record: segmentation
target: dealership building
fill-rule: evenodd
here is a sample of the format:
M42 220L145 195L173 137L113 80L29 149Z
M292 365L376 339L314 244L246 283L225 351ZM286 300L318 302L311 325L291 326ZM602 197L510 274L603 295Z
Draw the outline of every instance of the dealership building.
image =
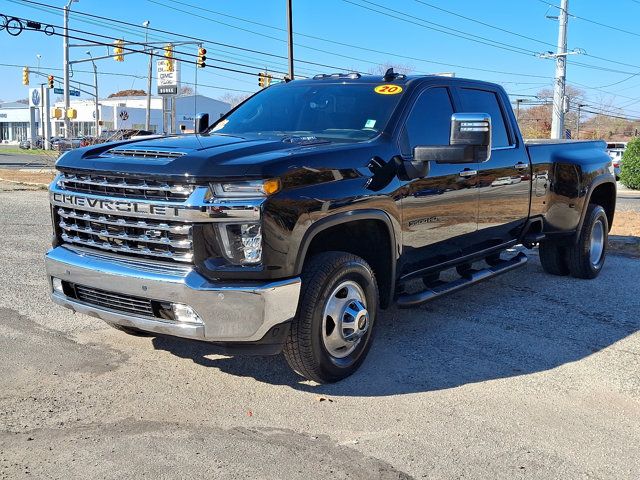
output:
M77 114L76 118L71 120L71 137L98 136L104 131L127 129L145 129L147 96L131 96L129 97L114 97L101 99L98 106L99 124L97 133L95 118L96 113L95 100L72 100L70 107L76 110ZM0 103L0 143L17 143L22 140L31 138L43 134L41 108L30 98L31 105L18 102ZM173 128L166 128L175 132L181 132L181 125L185 125L186 131L192 131L196 113L208 113L212 121L229 110L229 104L201 95L175 96L175 117L173 121ZM151 99L150 130L163 133L163 97L154 95ZM64 136L64 121L60 119L50 118L52 136ZM57 102L49 108L52 116L55 108L63 108L63 102Z

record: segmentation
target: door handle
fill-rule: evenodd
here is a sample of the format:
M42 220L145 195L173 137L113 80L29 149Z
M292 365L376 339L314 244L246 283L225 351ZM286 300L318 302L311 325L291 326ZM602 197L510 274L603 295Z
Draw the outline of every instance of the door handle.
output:
M462 177L468 177L475 176L478 174L477 170L473 170L466 168L465 169L459 172L459 176Z
M521 162L520 162L515 165L514 166L515 169L520 170L524 170L529 168L529 165L525 163Z

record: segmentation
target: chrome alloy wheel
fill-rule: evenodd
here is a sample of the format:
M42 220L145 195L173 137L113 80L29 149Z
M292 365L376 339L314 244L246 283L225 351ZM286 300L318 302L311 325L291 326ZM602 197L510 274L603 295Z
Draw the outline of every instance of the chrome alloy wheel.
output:
M597 266L600 262L603 254L604 248L604 241L605 235L603 222L599 219L593 223L590 239L590 261L593 266Z
M335 358L341 359L346 357L354 351L369 328L370 319L366 306L366 298L363 290L356 282L348 280L341 283L333 290L326 303L323 311L322 332L322 337L324 345L329 354Z

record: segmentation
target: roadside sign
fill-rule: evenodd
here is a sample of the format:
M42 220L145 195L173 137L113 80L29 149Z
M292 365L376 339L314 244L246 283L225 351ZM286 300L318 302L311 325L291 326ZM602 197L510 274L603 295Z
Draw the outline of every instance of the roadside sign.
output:
M65 94L64 93L64 90L61 88L53 88L54 94L61 95ZM74 96L79 97L80 95L80 91L78 90L70 90L69 93L70 96Z
M157 60L156 64L157 76L157 93L161 95L175 95L178 93L180 86L180 62L173 61L173 70L169 71L167 68L166 60Z
M41 103L41 99L40 90L39 88L33 88L29 90L29 106L32 107L40 107Z

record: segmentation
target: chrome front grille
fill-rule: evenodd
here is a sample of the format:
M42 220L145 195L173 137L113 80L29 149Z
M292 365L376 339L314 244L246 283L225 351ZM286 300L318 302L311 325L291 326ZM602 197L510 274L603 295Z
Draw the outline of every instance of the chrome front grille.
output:
M117 293L109 292L85 286L75 285L73 289L75 293L76 299L86 304L92 305L101 308L105 308L122 312L150 317L154 316L154 311L152 301L147 299Z
M57 224L60 229L62 240L68 243L95 248L106 251L138 256L171 260L179 262L193 262L193 252L192 225L178 222L143 220L138 218L116 215L93 213L77 209L59 207L55 209L57 216Z
M61 189L80 193L123 198L168 201L185 201L195 189L194 185L183 183L157 181L141 179L134 179L123 177L74 173L64 173L59 176L57 183Z

